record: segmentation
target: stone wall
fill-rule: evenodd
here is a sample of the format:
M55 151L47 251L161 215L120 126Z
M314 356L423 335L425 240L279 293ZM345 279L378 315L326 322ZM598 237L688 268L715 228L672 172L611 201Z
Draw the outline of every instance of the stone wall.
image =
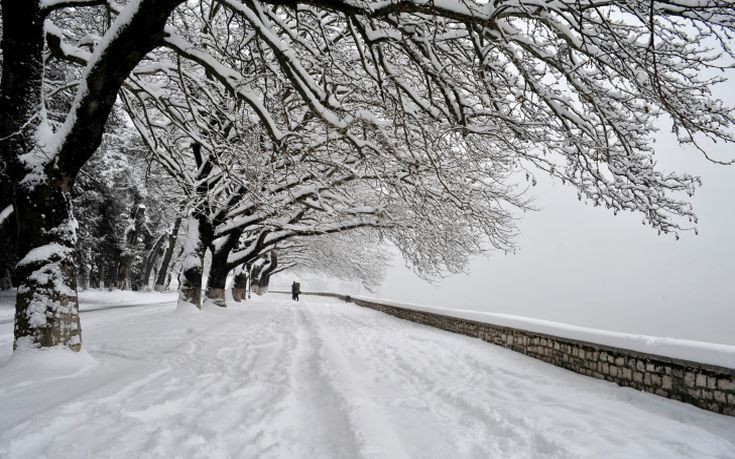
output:
M327 293L313 293L319 295L333 297L417 323L456 333L478 338L583 375L605 380L628 387L691 404L710 411L735 417L735 369L649 354L587 342L570 339L421 311L356 299L343 295Z

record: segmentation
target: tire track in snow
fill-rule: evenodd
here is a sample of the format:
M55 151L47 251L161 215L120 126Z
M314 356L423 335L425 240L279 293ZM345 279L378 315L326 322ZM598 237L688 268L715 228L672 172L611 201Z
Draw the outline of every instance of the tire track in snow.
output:
M296 339L296 345L289 373L289 393L284 402L284 408L280 417L275 420L274 426L282 440L278 453L278 457L299 458L344 458L359 457L359 446L349 426L349 419L343 408L345 402L336 391L332 383L323 372L318 343L303 308L289 304L285 307L293 318L293 335Z
M384 407L377 403L368 386L369 381L355 363L343 350L347 344L333 333L333 327L322 325L324 308L322 305L315 305L310 301L302 301L301 306L305 312L304 316L306 324L319 346L319 356L322 362L322 370L331 385L343 400L342 406L349 418L351 429L358 440L362 457L383 457L396 458L409 457L401 440L394 430L389 418L384 411Z

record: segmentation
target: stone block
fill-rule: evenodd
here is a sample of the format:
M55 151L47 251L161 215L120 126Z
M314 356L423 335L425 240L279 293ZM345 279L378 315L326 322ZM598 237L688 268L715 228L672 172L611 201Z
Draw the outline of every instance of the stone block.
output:
M696 377L696 386L699 387L706 387L706 376L702 374L697 374Z
M623 377L628 380L632 379L632 370L629 368L624 368L622 369L623 373Z
M735 377L730 379L724 378L720 378L718 381L718 385L717 385L720 390L731 391L735 391Z
M645 367L644 361L638 360L636 364L636 367L638 371L644 371Z
M611 366L610 369L609 374L613 377L617 377L618 375L618 368L615 366Z
M643 373L639 372L635 372L633 376L633 380L638 383L642 383L643 381Z
M650 363L647 363L646 366L646 371L651 372L655 370L654 364Z
M624 366L625 364L625 359L622 357L617 357L615 360L615 364L618 366Z
M662 378L662 387L665 389L671 389L672 387L672 380L671 376L667 375Z
M694 372L689 371L685 374L685 378L684 378L686 386L690 387L694 387L695 385L696 376Z
M712 376L708 376L707 379L707 387L711 389L715 389L716 387L716 378Z
M726 403L727 398L725 393L721 391L717 390L715 391L714 392L714 396L715 400L721 403Z

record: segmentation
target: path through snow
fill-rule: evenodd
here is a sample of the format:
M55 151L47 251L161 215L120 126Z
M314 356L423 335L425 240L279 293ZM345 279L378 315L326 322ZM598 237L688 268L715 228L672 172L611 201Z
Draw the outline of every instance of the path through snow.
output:
M173 315L174 303L85 313L83 320L85 347L97 363L78 369L56 370L29 368L28 362L15 358L0 368L0 457L286 457L291 458L348 457L649 457L735 458L735 420L683 404L583 377L475 339L424 327L338 301L309 297L294 305L283 295L271 295L225 310L213 310L189 316ZM0 329L0 363L10 358L12 324L1 324Z

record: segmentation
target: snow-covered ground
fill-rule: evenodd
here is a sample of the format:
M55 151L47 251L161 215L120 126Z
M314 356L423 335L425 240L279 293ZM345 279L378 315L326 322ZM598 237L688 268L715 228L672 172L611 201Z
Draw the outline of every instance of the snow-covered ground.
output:
M98 310L110 308L133 307L144 305L160 305L169 304L177 299L177 294L172 292L138 292L119 290L112 291L102 290L88 290L79 292L80 311ZM15 299L16 292L14 288L10 290L0 290L0 323L4 323L13 320Z
M82 317L86 354L70 357L50 354L11 356L12 323L0 323L0 364L0 396L0 458L31 457L339 457L478 457L735 458L735 420L673 401L583 377L478 340L417 325L364 308L318 297L305 297L296 305L284 295L273 294L224 310L209 310L198 314L176 315L173 300L166 304L84 312ZM157 301L154 295L125 298L131 304ZM110 303L116 295L100 293L98 301Z

